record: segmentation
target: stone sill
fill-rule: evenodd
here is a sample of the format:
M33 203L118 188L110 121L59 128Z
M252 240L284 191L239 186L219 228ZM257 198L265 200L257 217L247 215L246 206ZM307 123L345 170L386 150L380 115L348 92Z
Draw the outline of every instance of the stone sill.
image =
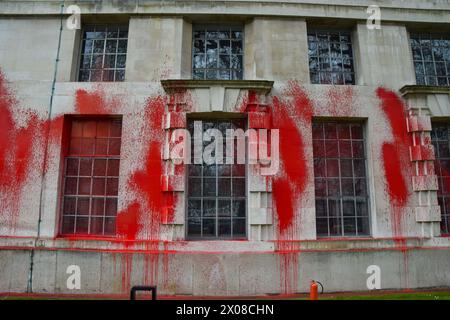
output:
M161 80L161 84L166 92L171 92L179 90L194 89L205 88L218 87L222 87L228 89L239 89L252 91L259 92L265 94L269 93L273 87L274 81L262 80L203 80L181 79L169 79L167 80Z
M436 86L411 85L406 85L399 90L403 97L411 94L449 94L450 96L450 87Z
M29 250L33 249L47 251L79 251L113 253L144 253L191 254L268 254L300 252L356 252L414 250L423 249L450 250L450 238L444 237L426 239L416 238L405 238L405 244L401 245L391 238L381 238L377 239L369 238L347 238L292 241L248 241L244 240L228 241L149 241L138 240L134 241L116 239L58 238L54 239L48 238L38 240L34 247L34 238L22 237L0 237L0 250Z

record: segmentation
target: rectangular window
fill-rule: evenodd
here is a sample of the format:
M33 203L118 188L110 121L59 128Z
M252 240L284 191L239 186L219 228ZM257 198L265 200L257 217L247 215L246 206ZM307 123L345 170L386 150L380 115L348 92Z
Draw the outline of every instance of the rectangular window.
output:
M362 124L350 122L314 122L313 127L313 147L315 186L316 224L318 237L357 236L365 236L370 234L369 225L368 192L366 173L365 141Z
M243 31L242 27L218 26L196 26L193 31L193 51L192 55L193 75L193 79L204 79L239 80L243 79Z
M105 26L99 26L87 26L83 28L81 48L81 52L79 72L79 81L86 82L117 81L124 81L125 77L125 70L127 50L128 26L109 25Z
M192 164L188 165L188 187L187 210L187 236L191 239L242 239L246 237L246 169L245 164L239 164L236 160L236 152L233 164L226 164L226 154L224 150L223 159L223 164L215 164L209 165L202 161L202 164L194 164L194 158L192 158ZM244 129L245 124L244 119L235 119L231 120L201 121L202 133L209 129L217 129L222 133L224 144L227 129ZM194 121L189 121L189 129L193 139ZM204 141L203 149L212 143ZM236 151L237 142L235 141L234 147ZM194 150L191 155L194 156Z
M98 235L111 236L115 234L115 229L117 209L119 173L122 124L121 119L113 118L71 118L70 123L70 136L67 154L65 158L63 195L62 204L62 214L61 235Z
M411 45L415 69L416 81L418 85L443 86L450 86L450 35L414 34L411 37Z
M350 32L320 31L309 31L308 36L309 62L311 84L312 84L355 85L355 77L351 36Z
M450 133L450 124L442 123L433 123L431 135L436 157L435 164L435 169L438 179L439 189L437 193L438 200L441 210L442 217L441 224L441 232L444 234L450 234Z

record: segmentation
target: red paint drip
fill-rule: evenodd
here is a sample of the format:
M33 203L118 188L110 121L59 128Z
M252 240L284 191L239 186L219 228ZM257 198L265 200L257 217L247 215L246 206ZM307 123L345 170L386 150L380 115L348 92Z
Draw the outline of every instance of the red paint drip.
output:
M296 292L298 283L298 261L300 253L295 242L290 240L297 240L298 216L298 210L297 206L308 182L309 173L305 149L304 138L298 126L305 126L310 127L313 113L312 103L307 95L297 82L291 81L285 91L286 95L293 100L280 99L274 96L272 114L273 128L279 129L280 157L280 171L273 179L272 193L275 211L278 217L278 238L275 251L279 254L280 282L280 292L285 293Z
M296 120L300 121L303 125L310 126L312 115L312 104L305 92L296 82L290 82L285 94L292 96L292 102L283 101L276 97L273 98L273 112L272 117L273 123L273 127L279 129L280 154L281 170L273 179L273 197L276 211L278 218L278 229L280 238L286 235L286 231L295 232L295 228L291 228L295 217L296 207L296 203L304 191L307 184L309 175L306 158L304 141L297 124ZM292 239L292 234L286 239Z
M387 118L392 132L394 141L382 143L382 154L384 170L387 184L387 190L393 206L398 207L405 207L409 196L409 191L407 186L406 179L408 172L406 164L409 163L409 138L407 133L405 107L402 101L394 92L379 88L376 93L381 101L381 107ZM394 237L401 236L401 217L394 215Z
M149 129L146 134L149 138L149 143L147 147L147 153L145 157L145 164L143 169L136 172L130 178L128 183L131 190L138 196L127 208L118 214L117 225L117 230L119 235L129 240L134 240L142 230L144 239L150 239L154 240L159 238L159 228L166 207L173 204L167 204L161 188L161 178L163 171L163 166L161 154L164 132L162 128L162 121L164 113L165 100L159 96L148 100L145 113L145 119L147 120ZM143 225L149 225L144 231Z
M393 135L393 142L384 142L382 146L382 155L384 172L387 185L387 190L391 204L391 223L393 236L397 249L401 251L403 256L403 263L404 287L409 288L408 271L408 252L407 243L403 231L403 216L404 208L407 204L410 193L406 180L411 174L411 168L407 165L410 161L409 156L409 137L407 132L405 106L402 100L393 92L379 87L376 93L381 102L380 106L387 118Z
M20 208L22 191L28 177L32 170L41 170L42 168L39 164L39 155L36 154L37 146L43 147L46 129L49 123L40 119L34 111L27 111L28 119L27 123L23 126L19 126L15 121L13 117L14 108L17 108L17 102L12 92L8 89L4 75L0 69L0 192L1 196L0 215L2 219L2 224L6 225L11 232L15 233Z

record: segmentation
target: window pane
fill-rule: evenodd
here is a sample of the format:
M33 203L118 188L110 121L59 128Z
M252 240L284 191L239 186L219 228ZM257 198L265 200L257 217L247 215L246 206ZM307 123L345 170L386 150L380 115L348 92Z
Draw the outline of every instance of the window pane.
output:
M201 200L189 200L188 203L188 217L201 217Z
M449 174L450 165L449 136L449 124L445 123L433 123L431 136L432 142L435 147L435 153L436 157L435 162L436 174L438 177L438 183L439 189L437 193L438 201L441 208L441 233L446 235L450 233L450 197L447 196L450 194L450 183Z
M214 219L203 219L202 222L203 222L203 226L202 230L203 232L203 236L207 236L214 237L216 236L216 220Z
M244 237L246 233L246 230L245 219L233 219L233 236L236 237Z
M231 237L231 219L219 219L218 222L219 223L218 228L218 232L219 232L218 236L221 237L221 236L226 237Z
M365 159L363 134L362 125L345 122L318 122L313 124L313 129L312 133L315 183L316 225L317 236L356 236L369 234L368 223L369 216L368 211L368 197L365 170ZM325 153L320 146L323 141L325 145ZM361 222L361 228L356 227Z
M235 79L242 79L243 59L243 42L242 31L231 31L226 27L217 30L210 27L202 28L194 27L193 35L192 52L193 69L192 73L194 79L220 79L224 80Z
M411 37L411 44L413 55L417 84L424 85L428 85L449 86L450 70L448 67L450 60L449 52L450 48L446 45L446 41L441 39L441 36L436 34L427 34L427 36L414 34Z
M345 32L316 31L318 32L311 32L308 37L308 49L311 82L315 84L333 84L337 85L350 84L354 84L353 65L353 56L350 33Z
M246 231L246 164L203 164L192 164L188 165L188 176L187 223L188 225L187 236L195 238L240 238L245 237ZM201 122L201 127L203 131L214 128L225 134L228 128L241 129L245 128L245 122L241 119L235 119L231 120L210 120ZM201 226L194 224L189 227L190 219L194 217L200 219ZM187 126L192 129L194 121L190 121ZM203 148L207 147L210 143L204 143Z
M111 135L120 135L121 130L115 130L121 127L121 120L113 119L88 119L69 120L71 124L69 155L65 162L65 184L64 188L61 233L66 234L103 235L115 235L115 217L117 213L118 180L120 160L106 155L105 144L108 148L108 141ZM78 216L74 219L66 219L66 216L75 214ZM115 138L119 143L121 138ZM109 218L104 219L105 215Z
M201 219L199 218L189 218L188 221L188 233L193 236L200 236L201 234Z
M80 62L79 81L124 81L124 71L126 60L127 46L128 26L117 26L111 25L109 26L92 26L86 27L83 33L82 48L82 54L80 58ZM120 40L116 39L120 36Z

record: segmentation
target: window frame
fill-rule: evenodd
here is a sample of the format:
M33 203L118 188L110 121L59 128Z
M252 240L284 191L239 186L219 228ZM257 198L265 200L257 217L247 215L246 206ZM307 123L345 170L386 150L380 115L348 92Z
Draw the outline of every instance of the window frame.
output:
M245 136L245 144L246 160L244 166L245 173L244 177L245 183L244 182L245 193L245 197L238 197L240 200L245 199L245 215L242 219L245 223L245 235L237 237L229 236L218 236L218 222L219 216L217 211L219 196L206 196L193 197L196 198L200 198L202 202L202 209L203 207L203 199L215 198L216 202L215 228L217 236L203 236L202 223L200 229L200 236L196 235L193 236L189 234L188 223L189 216L188 209L188 202L191 197L189 195L189 166L194 164L189 164L185 166L186 170L185 171L185 201L184 205L185 211L185 239L188 241L237 241L248 240L249 229L248 222L249 209L248 206L248 159L247 136ZM219 118L211 117L192 116L187 118L187 122L202 121L202 122L207 121L215 122L228 121L239 119L244 121L244 132L246 131L248 123L246 117L239 116L235 117L217 117ZM218 183L217 166L216 168L216 175L214 176L216 180L216 190L218 190ZM232 228L233 215L232 217L232 210L230 214L231 226L231 230ZM231 196L226 198L230 198L231 203L233 201L232 190L231 188ZM203 172L201 176L203 186ZM230 175L231 180L232 175ZM191 139L193 139L192 135ZM202 218L200 218L201 222Z
M194 80L218 80L222 81L235 80L244 80L245 62L245 25L238 23L226 23L222 24L212 23L206 23L201 24L195 24L192 26L191 41L191 78ZM194 55L195 55L194 48L194 44L196 39L193 34L197 31L208 31L208 29L218 29L225 28L231 31L229 32L236 31L241 32L242 36L241 38L242 52L241 54L236 54L242 56L242 68L240 69L242 76L241 78L235 79L232 78L232 72L235 71L235 72L240 70L231 68L223 69L219 68L220 55L220 39L218 38L212 39L219 41L218 52L217 59L217 68L207 68L205 59L205 67L203 68L195 68ZM224 79L217 77L212 79L208 79L206 75L208 70L216 70L216 75L222 70L228 70L230 77L229 79ZM194 73L196 69L200 69L203 70L203 77L198 79L194 77ZM205 52L201 54L206 54L206 43L207 39L205 34ZM231 63L231 57L232 53L230 50L230 65ZM228 40L232 41L232 37Z
M129 32L129 23L90 23L88 24L84 24L81 29L79 35L79 41L78 52L75 75L75 82L86 83L106 82L107 83L121 82L125 82L126 69L128 56ZM119 30L122 28L126 28L127 32L127 37L125 38L118 37L112 39L121 40L127 40L127 46L125 54L117 52L119 47L117 42L115 56L115 64L114 68L107 68L105 69L113 71L114 76L114 80L103 80L103 74L101 81L91 81L91 74L90 70L92 70L91 66L87 69L82 69L82 64L83 48L84 50L83 44L85 40L84 36L84 32L89 28L104 27L109 28L107 27L114 26ZM116 68L117 64L117 55L125 55L125 64L124 68ZM81 70L89 70L89 80L87 81L81 80ZM102 55L102 71L106 53L106 44L108 37L105 37ZM115 80L117 71L123 71L123 80ZM90 59L90 65L92 64L93 58ZM93 52L91 54L93 57Z
M366 121L362 120L350 119L340 120L325 118L313 118L313 125L317 123L324 124L336 124L336 133L338 124L356 125L360 125L361 127L364 157L365 190L366 194L365 198L366 202L367 215L365 223L367 226L367 234L359 234L358 230L357 221L355 224L355 234L345 234L344 224L343 201L346 198L352 198L355 206L354 209L355 214L349 217L356 219L361 216L357 214L356 200L363 197L354 195L352 196L344 196L342 193L342 187L341 182L342 178L340 164L340 156L336 159L339 159L338 165L339 175L336 179L339 179L339 184L340 194L335 196L328 197L327 190L325 196L317 196L316 189L316 179L325 179L327 182L327 175L324 177L316 177L315 171L313 172L314 186L314 198L315 208L316 238L319 240L328 239L345 238L352 239L371 238L373 237L371 203L371 190L369 172L369 162L367 134L367 128ZM339 218L340 222L340 234L336 235L332 235L330 232L330 227L329 200L330 198L339 200L340 214ZM316 203L317 199L326 201L326 217L322 218L327 220L327 235L321 234L319 236L317 220L318 220ZM354 166L353 162L355 158L352 156L352 180L359 179L361 177L354 177ZM315 170L314 165L315 160L317 159L313 151L313 170ZM322 159L335 158L326 156L326 153L323 157L317 157ZM315 139L312 132L312 140L322 140L320 139ZM339 142L337 151L339 156ZM353 188L355 194L355 187L353 182ZM338 142L341 140L337 138L336 141ZM324 153L326 149L324 145ZM324 169L326 172L326 164ZM325 187L326 191L329 187ZM347 141L354 141L351 139ZM355 139L359 141L360 139Z
M336 30L324 28L311 28L307 30L308 63L308 67L309 77L310 83L316 85L344 85L353 86L357 84L356 75L357 77L356 63L353 31L348 29L336 29ZM320 43L318 36L319 33L327 33L329 38L331 33L339 33L339 44L341 44L341 34L345 34L349 36L350 42L346 43L351 46L351 72L344 71L344 66L343 68L344 60L342 57L342 47L340 50L341 54L342 64L341 71L333 71L331 65L331 60L330 63L330 71L322 71L320 68L319 48L318 44ZM309 53L310 51L309 47L310 43L309 38L311 33L314 33L315 38L314 42L317 43L317 55L315 56L318 60L318 68L316 72L319 78L319 82L314 82L312 77L314 72L311 71L311 57ZM343 84L333 83L332 74L335 73L342 75ZM321 79L321 73L326 73L330 75L331 79L331 83L323 83ZM347 83L345 80L345 76L343 76L347 74L353 75L353 79L352 83ZM328 59L331 59L331 45L332 41L328 41Z
M442 181L444 176L441 173L440 167L441 168L440 164L437 164L438 161L448 159L447 161L450 161L450 157L448 158L440 158L440 149L434 144L446 141L449 148L450 148L450 121L436 120L437 121L432 120L432 130L430 136L431 142L435 151L435 158L434 162L435 173L437 178L438 186L439 190L436 191L436 195L439 206L441 210L441 216L442 220L440 226L441 236L450 237L450 207L447 211L442 209L447 208L447 203L444 204L446 198L450 200L450 189L448 195L442 194L444 182ZM445 125L447 132L447 140L436 139L432 139L435 134L435 128L444 127ZM442 222L446 227L445 232L442 228Z
M450 87L450 55L448 60L445 60L445 55L443 56L443 60L436 61L434 52L434 48L439 48L446 47L450 52L450 36L445 33L437 33L413 32L409 34L409 44L411 52L411 57L413 64L415 79L417 85L444 87ZM432 60L425 60L423 49L427 45L423 45L423 41L427 40L431 43L429 46ZM414 50L416 46L413 41L417 41L420 49L421 59L419 60L415 59ZM444 63L445 76L438 75L436 64L439 63ZM441 45L437 46L433 45L435 41L448 41L448 46L443 46ZM431 74L427 73L427 64L432 63L433 67L433 73ZM446 85L439 84L439 78L445 78L447 83ZM422 75L417 73L418 63L420 63L423 74ZM429 84L429 78L434 78L435 84ZM423 83L419 83L419 78L423 77Z
M63 141L63 147L61 151L61 164L59 184L58 195L58 208L57 231L56 233L58 238L84 238L113 239L117 237L117 215L119 211L120 179L120 173L122 149L123 131L123 117L120 115L95 115L91 116L79 115L65 115L64 118L62 143ZM93 160L96 159L104 159L119 160L119 165L117 179L117 196L110 196L116 198L116 213L114 217L114 234L105 234L104 230L106 221L103 221L103 234L91 233L63 233L64 204L66 180L67 158L73 158L84 159L89 158ZM81 155L77 156L73 156L69 155L70 143L71 138L72 123L77 120L92 121L111 120L109 121L120 120L121 124L120 142L120 154L108 156L104 155L96 156L95 154L89 157ZM92 206L92 181L91 183L91 193L85 196L90 198L90 206ZM90 230L91 226L90 218L91 216L91 207L90 207L89 215L88 230ZM104 211L105 213L106 207L106 202L104 202ZM68 196L80 197L78 194ZM108 197L105 192L104 199ZM105 180L108 177L105 172ZM107 217L104 213L103 218ZM94 166L94 160L93 162L92 166ZM105 189L106 187L106 180L105 182Z

